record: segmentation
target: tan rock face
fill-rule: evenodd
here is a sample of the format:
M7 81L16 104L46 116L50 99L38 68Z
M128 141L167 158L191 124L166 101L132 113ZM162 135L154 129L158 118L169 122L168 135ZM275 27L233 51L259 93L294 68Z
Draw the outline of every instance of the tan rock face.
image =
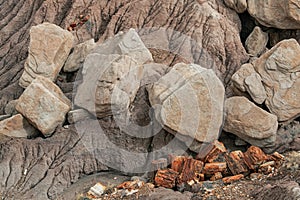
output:
M81 67L82 67L84 60L90 51L94 49L96 45L96 44L94 41L94 39L90 39L85 42L81 43L76 46L75 46L73 51L69 56L63 68L64 71L67 72L73 72L77 70Z
M26 89L19 99L15 109L28 119L31 124L42 132L46 136L48 136L54 132L57 126L62 124L65 120L65 116L70 109L71 105L70 101L66 98L58 86L57 86L50 80L44 77L38 76Z
M140 83L143 76L143 63L145 62L152 61L152 56L148 49L146 48L136 32L132 29L127 32L119 34L98 46L88 55L85 61L83 69L83 83L78 88L75 98L75 104L87 110L100 118L111 115L113 115L113 112L127 111L129 106L133 101L140 86Z
M48 23L44 23L36 26L33 26L30 30L30 35L29 54L27 59L24 65L24 71L21 77L19 82L20 86L26 88L32 81L38 75L48 78L53 81L55 80L63 65L66 60L73 45L73 35L69 32L53 24Z
M0 121L0 133L11 137L20 137L27 138L38 134L38 131L27 122L27 121L20 113L2 121Z
M248 0L248 11L251 16L252 16L257 20L263 25L269 27L273 27L281 29L299 29L300 27L300 12L299 8L300 6L300 2L297 0Z
M223 113L224 89L223 85L212 70L208 70L197 65L193 64L187 65L188 64L178 63L171 70L151 87L148 88L149 98L151 104L154 108L156 117L166 129L173 133L177 132L191 137L201 142L205 141L209 143L218 138L219 132L223 119Z
M242 65L240 69L232 76L232 79L234 86L244 92L248 92L249 93L251 97L256 103L261 104L264 102L267 97L265 89L262 83L262 80L260 76L255 70L252 64L247 63L247 64Z
M238 13L242 13L247 10L247 1L245 0L224 0L225 4L229 7L233 9Z
M256 26L246 40L245 45L247 51L250 55L255 56L259 56L266 48L267 42L268 44L268 33L263 32L260 27Z
M276 116L265 111L254 104L244 97L230 97L225 102L225 121L223 129L228 132L232 133L251 144L261 147L265 147L272 146L275 140L278 124Z
M285 40L279 43L255 61L253 63L254 68L260 75L267 94L266 105L269 109L271 113L277 115L279 121L284 121L296 118L300 115L300 100L299 102L300 94L299 88L300 86L300 57L299 59L300 51L300 47L296 40L292 39L288 39L290 40Z

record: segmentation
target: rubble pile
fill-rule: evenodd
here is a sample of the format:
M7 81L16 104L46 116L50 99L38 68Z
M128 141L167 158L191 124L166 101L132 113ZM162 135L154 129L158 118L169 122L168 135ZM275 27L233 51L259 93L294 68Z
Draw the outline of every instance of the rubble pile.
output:
M270 155L265 154L259 147L253 146L249 147L246 152L239 151L239 150L228 152L222 143L216 140L213 147L207 155L203 156L201 160L195 159L190 156L178 156L170 155L168 159L170 164L167 166L161 164L163 159L155 160L152 162L156 166L162 167L155 171L154 177L148 177L149 182L142 178L139 178L124 182L114 187L108 187L99 182L88 191L86 195L81 195L82 199L84 196L89 199L105 199L122 198L126 196L136 195L137 199L141 195L145 195L157 187L161 187L178 190L182 192L187 191L196 192L201 187L207 183L220 181L224 184L230 184L244 178L256 179L265 175L268 176L274 176L282 165L284 160L284 156L276 152Z

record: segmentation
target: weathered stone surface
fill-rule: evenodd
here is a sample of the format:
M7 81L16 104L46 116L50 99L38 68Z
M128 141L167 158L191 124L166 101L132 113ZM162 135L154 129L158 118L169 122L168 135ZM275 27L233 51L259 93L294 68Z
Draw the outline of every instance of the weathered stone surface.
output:
M255 69L260 75L267 94L266 105L269 109L271 113L275 114L278 118L279 121L285 121L296 118L300 115L300 101L297 100L300 98L300 93L299 89L300 85L300 61L299 57L300 51L300 47L296 40L292 39L284 40L280 42L275 46L271 49L265 53L258 59L253 62L253 65Z
M58 125L62 125L65 120L65 116L70 109L71 105L70 101L69 101L57 86L50 80L41 76L37 76L32 82L26 89L19 99L15 109L28 119L31 124L42 132L46 137L53 133Z
M107 55L113 54L124 55L131 57L137 61L137 63L142 64L147 62L154 61L150 52L145 46L138 34L134 29L130 29L125 33L121 32L116 35L112 38L107 40L103 43L95 48L91 53L95 53Z
M69 32L65 30L54 24L46 23L31 27L30 34L29 54L27 59L24 65L24 71L21 77L19 82L20 86L25 88L39 75L48 78L53 81L55 80L63 65L66 60L71 49L73 45L73 35Z
M92 53L87 56L83 69L83 83L79 86L76 94L74 103L79 106L87 110L92 114L100 118L106 117L122 111L127 111L130 103L132 103L139 88L143 73L143 65L139 65L133 58L125 55L116 55L118 54L107 55Z
M34 136L38 134L38 131L28 123L26 119L20 114L18 114L2 121L0 121L0 133L11 137L21 137L26 138Z
M237 88L243 92L248 92L251 97L256 103L261 104L265 101L266 97L266 92L264 87L262 83L262 80L260 76L255 70L252 64L248 63L243 65L242 65L240 69L232 76L233 85Z
M5 113L9 115L13 115L17 114L17 112L15 108L16 104L17 104L18 100L12 100L10 101L9 101L7 105L5 107Z
M89 113L89 112L83 109L75 109L77 110L72 110L69 112L68 113L67 118L69 123L72 124L73 124L77 122L82 121L86 119L94 117Z
M201 142L211 142L217 139L219 135L219 132L223 119L224 86L214 73L212 70L208 70L198 65L179 63L174 66L169 72L154 84L148 88L149 98L151 104L155 110L156 119L168 130L173 133L178 133L189 136Z
M249 93L251 97L256 103L261 104L266 100L267 96L265 89L262 83L262 80L259 74L257 73L252 73L252 74L245 78L244 84L247 92Z
M75 46L72 53L70 54L65 63L63 69L66 72L72 72L76 71L80 68L82 67L84 60L88 54L92 50L96 47L96 42L95 44L94 39L91 39L79 44Z
M299 29L300 27L300 13L299 8L300 4L299 1L295 0L248 0L248 11L257 21L263 25L268 27L272 27L282 29Z
M245 83L245 79L252 74L256 72L252 64L250 63L246 63L241 66L239 70L236 71L233 75L231 79L235 87L236 87L242 91L242 92L246 92Z
M266 49L266 46L268 42L268 33L262 31L260 27L258 26L256 26L246 40L245 45L247 52L252 56L256 56L256 57L260 56L262 52Z
M230 97L225 102L225 121L223 129L228 132L232 133L251 144L256 146L263 147L273 146L276 138L276 133L278 125L277 118L275 115L269 113L258 107L253 103L244 97Z
M247 10L247 0L224 0L225 4L229 7L233 9L238 13L242 13Z

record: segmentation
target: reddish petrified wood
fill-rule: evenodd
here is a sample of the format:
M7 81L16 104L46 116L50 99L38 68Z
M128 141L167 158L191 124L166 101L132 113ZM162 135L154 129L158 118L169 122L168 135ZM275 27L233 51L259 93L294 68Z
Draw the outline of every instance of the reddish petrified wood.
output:
M197 174L200 174L203 168L204 163L202 161L196 160L192 158L187 158L184 162L184 164L181 172L177 180L178 184L187 182L192 180L199 181L198 177L197 179Z
M222 173L220 172L218 172L214 174L210 179L211 181L215 181L223 178Z
M272 161L276 162L275 163L275 168L278 168L283 164L284 160L284 156L278 153L279 152L274 152L273 154L269 156L269 160Z
M225 157L228 167L233 175L242 174L248 172L249 170L246 163L245 164L245 160L243 152L239 151L234 151L228 154L225 154Z
M257 170L259 166L260 165L264 162L268 160L268 156L258 147L254 146L252 146L248 148L248 149L244 154L245 162L250 169L253 170Z
M177 173L181 173L184 166L184 164L187 158L183 156L172 156L170 157L171 161L171 167L173 170L179 172Z
M222 179L224 183L231 183L239 180L245 177L244 176L243 174L239 174L237 175L226 177Z
M175 171L171 169L167 169L163 170L158 170L155 176L155 180L154 178L155 183L157 186L161 186L167 188L174 188L176 184L176 180L178 176L178 172Z
M210 162L208 163L215 162L216 162L221 155L222 157L224 152L225 154L226 150L226 149L223 143L218 141L219 140L215 140L210 146L207 146L207 150L209 150L206 156L202 156L204 155L199 153L196 158L205 162Z
M226 162L216 162L214 163L206 163L203 170L203 173L207 175L213 175L218 172L225 173L227 169L227 165Z

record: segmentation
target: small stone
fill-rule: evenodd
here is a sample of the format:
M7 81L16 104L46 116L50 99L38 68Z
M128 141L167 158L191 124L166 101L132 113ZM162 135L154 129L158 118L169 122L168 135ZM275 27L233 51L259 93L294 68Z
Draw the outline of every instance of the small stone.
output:
M223 178L222 173L220 172L218 172L214 174L210 179L210 181L215 181Z
M239 174L237 175L226 177L222 179L225 184L228 184L239 180L245 177L244 176L243 174Z
M73 35L69 31L65 30L54 24L45 22L36 26L32 26L30 30L30 35L29 52L28 57L24 65L24 71L19 81L20 86L25 88L38 76L42 76L48 78L52 81L56 80L57 76L66 60L73 45Z
M26 119L20 114L18 114L2 121L0 121L0 133L7 136L12 137L29 138L37 135L38 133L38 131L28 123Z
M262 80L259 74L257 73L252 73L252 74L245 78L244 85L246 89L246 90L250 95L253 100L258 104L261 104L266 100L267 96L265 89L262 83Z
M268 42L268 33L263 32L259 26L256 26L246 40L245 45L245 47L248 53L252 56L260 56L260 55L266 48L266 46Z
M107 187L101 183L97 183L97 184L90 188L90 189L87 194L95 198L96 196L96 198L101 196L105 191Z
M250 178L253 182L253 180L258 180L262 178L263 176L263 174L259 173L252 173L250 174Z
M39 76L29 85L20 97L16 106L16 110L22 114L31 124L39 130L46 136L51 135L55 130L57 126L62 125L65 120L65 116L71 107L71 103L69 99L67 99L58 86L56 86L50 79Z

